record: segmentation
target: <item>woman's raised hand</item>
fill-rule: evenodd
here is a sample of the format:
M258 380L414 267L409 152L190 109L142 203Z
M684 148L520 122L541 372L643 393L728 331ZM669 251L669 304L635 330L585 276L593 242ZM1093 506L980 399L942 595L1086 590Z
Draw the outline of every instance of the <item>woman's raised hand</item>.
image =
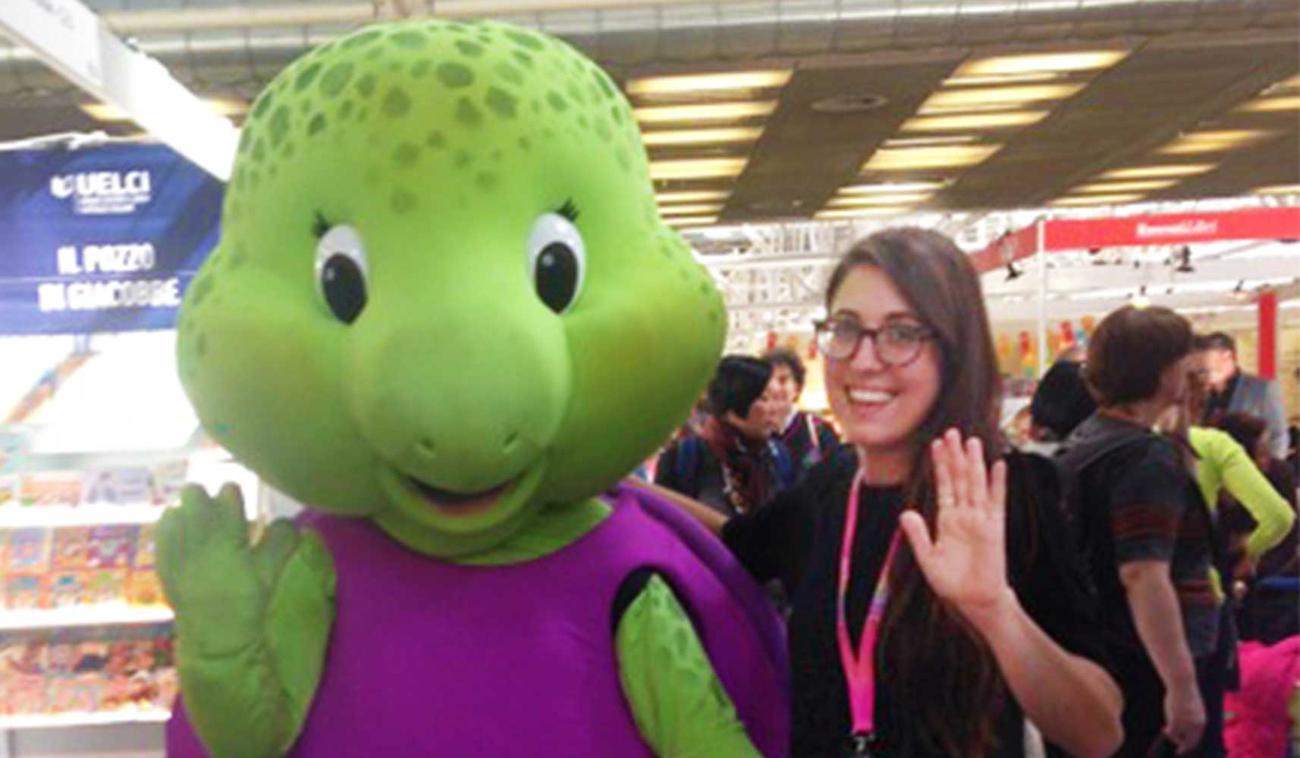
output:
M934 441L931 446L938 511L933 539L921 514L914 510L905 511L900 518L900 525L929 584L937 596L957 607L970 620L977 623L988 615L998 613L1007 599L1014 599L1007 582L1005 546L1006 464L1000 460L989 470L985 464L983 446L978 438L968 439L964 445L957 430L949 430L943 437Z

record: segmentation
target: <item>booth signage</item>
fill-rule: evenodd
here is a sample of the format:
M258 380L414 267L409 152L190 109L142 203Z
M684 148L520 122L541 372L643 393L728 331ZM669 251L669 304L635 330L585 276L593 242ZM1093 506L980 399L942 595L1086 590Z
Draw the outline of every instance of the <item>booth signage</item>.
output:
M1075 220L1054 220L1047 223L1044 234L1045 249L1049 251L1128 246L1163 245L1232 240L1273 239L1300 239L1300 209L1284 207L1234 210L1226 212L1148 215L1122 218Z
M0 152L0 334L58 334L169 328L173 326L184 289L218 239L222 184L164 146L121 145L71 151L51 150Z

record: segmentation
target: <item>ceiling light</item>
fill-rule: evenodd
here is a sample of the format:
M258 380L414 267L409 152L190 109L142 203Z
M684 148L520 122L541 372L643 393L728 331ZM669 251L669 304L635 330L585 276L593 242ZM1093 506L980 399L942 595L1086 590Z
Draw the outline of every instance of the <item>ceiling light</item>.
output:
M1271 185L1256 188L1252 191L1256 194L1272 195L1270 194L1295 194L1300 195L1300 184L1291 184L1287 185Z
M1178 183L1179 179L1153 179L1149 180L1142 180L1115 182L1095 182L1078 186L1072 189L1071 193L1083 194L1106 193L1138 191L1149 191L1168 187Z
M114 106L106 103L87 103L79 106L86 114L99 121L106 122L121 122L134 120L131 116ZM201 100L219 115L227 117L242 114L247 110L247 104L241 101L235 100L213 98Z
M928 98L925 105L936 107L988 105L1000 104L1009 106L1025 103L1068 98L1083 88L1084 84L1047 84L992 87L978 87L936 91Z
M927 200L931 197L931 192L917 193L888 194L880 195L847 195L832 198L827 205L835 207L843 207L911 205Z
M912 117L900 127L903 132L927 131L961 131L1025 126L1038 122L1048 115L1048 111L1003 111L999 112Z
M1057 206L1104 205L1115 205L1129 203L1142 198L1143 193L1119 193L1115 194L1101 194L1072 197L1063 197L1052 201L1050 205Z
M651 147L709 144L743 143L755 141L762 134L762 129L757 127L738 127L734 128L694 129L644 132L642 136L644 144Z
M1264 91L1265 94L1273 94L1290 90L1300 90L1300 74L1296 74L1286 79L1276 82L1268 87Z
M959 145L953 146L911 148L882 148L876 151L863 167L863 171L878 171L959 168L980 163L997 151L1002 145Z
M1300 96L1277 96L1275 97L1264 97L1249 102L1241 106L1241 110L1249 112L1278 112L1300 110Z
M1137 179L1163 177L1184 177L1203 173L1215 168L1215 164L1202 163L1198 164L1182 164L1152 165L1121 169L1114 169L1101 174L1102 179Z
M984 76L1017 75L1028 73L1089 71L1109 68L1127 56L1128 51L1111 49L1068 52L1034 53L997 56L967 62L958 69L953 76Z
M746 158L708 158L706 159L689 159L653 161L650 165L650 177L655 180L724 177L735 177L742 173L746 163Z
M759 70L652 77L633 80L627 84L626 90L629 95L675 94L697 92L713 92L731 90L749 90L781 87L788 81L792 74L790 70Z
M1061 74L1056 72L1025 72L1027 73L981 76L951 76L943 82L943 86L971 86L1001 84L1040 82L1061 78Z
M716 215L711 217L685 218L673 219L667 218L663 219L670 225L676 227L701 226L714 225L717 221Z
M1178 155L1225 151L1272 136L1272 132L1264 130L1212 130L1185 134L1160 149L1158 153Z
M716 214L723 206L718 203L703 203L699 204L684 204L678 205L660 206L660 211L661 215L669 216L678 215L693 215L705 213L711 213Z
M868 208L841 208L821 210L814 215L816 219L844 219L886 216L894 216L906 214L910 209L906 207L872 207Z
M974 113L993 113L1004 112L1020 108L1024 104L1015 102L1009 103L967 104L934 105L926 101L917 111L916 115L923 116L957 114L962 115Z
M930 191L936 190L945 186L945 182L935 181L919 181L917 182L904 182L894 183L849 185L841 188L839 192L845 195L880 194L892 194L909 192Z
M924 137L904 138L894 138L888 139L883 143L883 147L915 147L960 144L967 144L975 142L980 138L976 135L937 135Z
M673 203L699 202L713 200L720 200L726 198L730 193L725 190L687 190L683 191L669 191L656 193L655 197L660 204Z
M770 115L776 107L776 101L762 101L758 102L734 102L702 104L646 107L635 109L634 113L638 121L644 124L707 121L733 121L747 118Z

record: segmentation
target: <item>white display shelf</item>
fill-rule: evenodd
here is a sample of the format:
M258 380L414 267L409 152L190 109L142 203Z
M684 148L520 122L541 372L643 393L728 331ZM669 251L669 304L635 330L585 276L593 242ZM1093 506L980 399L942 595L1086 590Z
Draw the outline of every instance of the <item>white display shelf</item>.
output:
M165 723L170 717L170 711L159 709L142 709L96 712L72 712L53 714L39 714L0 716L0 730L71 727L139 723Z
M166 509L162 506L138 504L136 505L28 506L8 505L0 506L0 529L14 529L38 527L62 527L131 524L149 524L157 521Z
M0 610L0 631L118 625L139 625L169 622L174 618L171 609L165 606L134 606L115 604L76 606L52 609L12 610Z

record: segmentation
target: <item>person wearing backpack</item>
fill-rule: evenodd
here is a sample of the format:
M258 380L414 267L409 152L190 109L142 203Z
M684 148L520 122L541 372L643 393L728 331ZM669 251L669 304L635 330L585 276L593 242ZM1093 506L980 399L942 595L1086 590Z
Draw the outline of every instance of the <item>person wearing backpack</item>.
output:
M1056 459L1069 479L1067 507L1103 611L1101 628L1125 702L1123 717L1125 740L1118 756L1140 756L1167 754L1222 755L1222 663L1216 656L1220 601L1211 588L1210 571L1213 561L1213 521L1188 464L1190 451L1151 429L1163 411L1184 400L1192 361L1193 331L1186 319L1162 307L1139 308L1128 306L1111 313L1098 327L1089 346L1085 377L1099 409L1071 433Z
M732 355L723 358L707 392L708 414L699 430L688 432L667 447L656 464L655 484L695 499L727 516L752 512L765 505L779 492L794 484L798 469L783 444L772 436L773 407L764 393L772 374L772 366L766 361L746 356Z

